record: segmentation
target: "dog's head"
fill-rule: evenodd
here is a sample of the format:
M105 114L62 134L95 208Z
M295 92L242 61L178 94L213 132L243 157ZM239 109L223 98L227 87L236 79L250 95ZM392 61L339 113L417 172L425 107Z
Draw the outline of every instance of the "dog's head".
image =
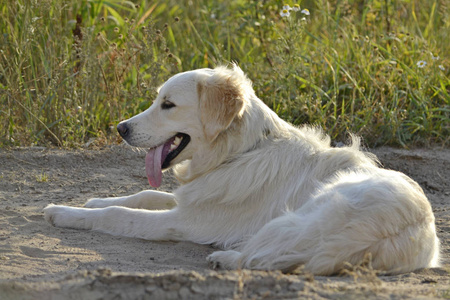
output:
M127 143L133 146L149 149L146 158L146 170L150 185L157 187L161 184L162 170L167 169L183 161L191 159L195 153L206 147L211 147L222 133L226 132L233 123L241 117L245 106L245 95L251 88L251 84L239 67L234 65L232 69L221 67L213 69L202 69L181 73L172 77L160 87L158 96L147 110L127 120L120 123L117 127L119 133Z

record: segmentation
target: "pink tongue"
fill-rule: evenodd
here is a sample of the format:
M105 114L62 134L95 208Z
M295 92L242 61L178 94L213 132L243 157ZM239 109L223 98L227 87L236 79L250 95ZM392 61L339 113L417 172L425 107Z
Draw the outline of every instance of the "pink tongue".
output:
M173 138L166 142L166 143L156 147L149 150L146 156L145 161L146 173L148 178L149 184L153 187L158 187L161 185L162 177L162 165L169 152L170 146L173 140Z

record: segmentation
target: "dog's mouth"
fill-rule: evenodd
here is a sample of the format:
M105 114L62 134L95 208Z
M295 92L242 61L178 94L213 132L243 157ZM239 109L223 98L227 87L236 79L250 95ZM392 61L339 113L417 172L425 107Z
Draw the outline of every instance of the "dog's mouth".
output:
M169 167L172 160L180 154L190 141L190 136L186 134L182 133L177 133L177 134L162 144L153 148L149 149L147 154L145 160L146 173L148 178L149 184L153 187L159 187L161 183L162 177L162 170Z

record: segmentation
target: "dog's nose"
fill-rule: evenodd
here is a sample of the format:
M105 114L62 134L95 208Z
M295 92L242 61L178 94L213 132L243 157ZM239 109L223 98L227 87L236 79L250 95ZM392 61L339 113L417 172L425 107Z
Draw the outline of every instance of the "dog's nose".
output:
M130 132L130 129L126 123L119 123L117 127L117 131L119 132L120 136L124 138L128 136Z

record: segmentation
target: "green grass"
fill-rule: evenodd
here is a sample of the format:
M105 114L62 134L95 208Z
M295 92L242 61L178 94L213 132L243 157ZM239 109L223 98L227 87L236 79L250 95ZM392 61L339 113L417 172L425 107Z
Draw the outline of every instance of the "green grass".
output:
M0 146L55 145L65 147L78 147L90 141L99 144L116 143L115 124L147 108L156 94L156 88L168 78L178 72L236 61L253 81L257 95L284 119L295 124L318 124L334 139L344 139L348 131L361 135L370 147L387 144L406 146L434 144L448 146L450 121L450 15L447 1L414 0L394 1L303 1L300 7L310 9L310 16L292 11L289 17L280 17L283 2L270 0L250 1L239 0L223 1L202 0L180 1L56 0L0 0ZM427 62L422 68L416 64L421 61Z
M36 175L35 174L36 181L40 183L47 182L49 180L48 175L44 172L40 173L42 174Z

